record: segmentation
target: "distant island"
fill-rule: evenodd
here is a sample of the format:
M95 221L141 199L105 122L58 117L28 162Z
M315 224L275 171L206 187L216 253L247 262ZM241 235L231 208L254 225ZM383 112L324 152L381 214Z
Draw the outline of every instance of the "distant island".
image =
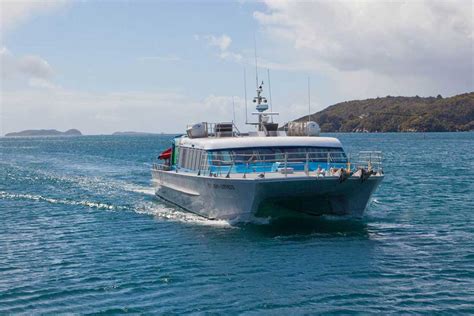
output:
M26 130L18 132L7 133L5 136L8 137L19 137L50 136L81 136L82 134L79 130L75 129L70 129L64 132L59 131L54 129L42 129L38 130Z
M439 95L435 97L396 97L390 96L364 100L347 101L333 105L319 112L310 115L310 120L317 122L320 126L322 132L441 132L470 131L474 130L474 91L446 98ZM294 121L308 121L307 115Z

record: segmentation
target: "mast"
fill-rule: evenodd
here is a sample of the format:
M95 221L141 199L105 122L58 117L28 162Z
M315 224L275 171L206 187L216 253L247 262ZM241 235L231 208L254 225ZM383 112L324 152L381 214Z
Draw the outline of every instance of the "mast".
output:
M310 78L308 75L308 124L311 120L311 103L310 86Z
M256 82L256 86L258 89L259 83L258 76L258 72L257 55L257 47L255 33L254 35L254 49L255 65Z
M233 123L236 124L235 109L234 95L233 97L232 95L232 103L233 119Z
M253 125L257 125L257 131L266 131L264 126L268 121L270 116L274 115L278 115L278 113L270 111L271 112L266 112L269 107L267 99L262 95L263 91L263 86L264 82L262 81L259 85L258 72L257 47L256 39L254 34L254 42L255 64L256 88L257 96L253 98L253 103L256 103L256 108L257 112L252 112L253 115L258 115L258 122L252 123L246 122L246 124ZM245 68L244 70L244 81L245 79ZM270 92L270 99L271 97L271 90ZM269 69L268 71L268 77L269 75ZM272 120L273 123L273 117Z
M264 122L264 116L266 116L263 112L267 110L268 110L268 106L266 98L262 96L263 88L263 80L262 83L256 88L257 95L258 96L254 97L253 102L256 103L256 107L258 118L258 131L263 131L263 127L262 125Z
M271 90L271 89L270 72L268 68L267 69L268 80L269 90L270 106L270 112L273 112L273 106ZM273 116L271 116L271 120L273 124Z
M245 108L245 124L250 124L248 123L247 106L247 97L246 80L246 70L244 66L244 92Z

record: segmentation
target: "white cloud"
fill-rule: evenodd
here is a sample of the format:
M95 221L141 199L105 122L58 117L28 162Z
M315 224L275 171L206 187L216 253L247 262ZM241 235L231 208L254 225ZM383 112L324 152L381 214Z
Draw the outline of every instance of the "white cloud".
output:
M3 85L13 83L23 85L27 84L33 87L51 87L52 85L51 79L54 77L54 70L47 61L40 57L34 55L16 56L9 51L5 46L0 49L0 76L2 80L2 91L3 89Z
M12 55L9 50L5 47L1 47L0 50L0 72L1 78L3 83L4 80L10 78L17 70L16 64L16 60Z
M224 34L219 36L209 35L205 35L204 37L208 42L209 45L217 47L222 51L226 51L229 47L232 42L232 39L227 35Z
M240 62L244 59L243 58L241 54L229 51L224 51L219 53L218 57L224 60L236 62Z
M28 85L33 88L50 89L57 88L59 87L47 79L37 78L30 78L28 81Z
M48 89L28 89L2 92L3 118L2 128L4 133L26 129L53 128L64 130L71 128L77 128L87 134L104 133L111 133L115 131L131 130L153 132L183 132L187 124L203 121L232 121L232 97L211 95L201 100L197 100L178 93L132 91L107 93L94 93L83 91L68 90L53 86ZM236 117L240 123L244 123L244 102L240 97L235 97Z
M324 71L337 79L349 84L353 83L363 88L384 82L388 85L410 82L416 84L415 88L405 83L400 92L412 90L435 92L448 90L455 93L473 89L473 43L474 39L472 9L472 1L394 1L390 2L364 1L321 1L305 2L280 0L282 1L265 1L266 10L254 12L254 16L261 26L264 34L273 40L275 45L287 50L287 56L294 56L287 63L275 65L286 69ZM389 85L380 90L390 91Z
M31 77L44 79L48 79L52 77L54 72L52 68L47 61L38 56L30 55L21 57L18 61L18 70L24 74Z
M200 36L196 34L194 36L194 40L199 40L204 39L210 47L214 47L218 49L217 55L220 59L235 62L240 62L243 60L243 56L240 54L229 50L232 40L228 35L224 34L219 36L213 35L208 35Z
M54 74L53 69L47 61L39 56L33 55L15 56L5 47L0 47L0 68L1 90L2 92L12 86L28 86L36 88L51 88L55 86L51 81ZM66 4L69 0L51 0L45 1L23 0L16 1L14 0L0 0L0 40L3 41L4 36L19 24L25 21L33 15L47 13L58 9Z
M0 3L0 33L2 34L10 30L19 24L26 20L34 14L39 13L46 13L57 9L64 6L68 1L66 0L50 0L46 1L24 0L2 0Z

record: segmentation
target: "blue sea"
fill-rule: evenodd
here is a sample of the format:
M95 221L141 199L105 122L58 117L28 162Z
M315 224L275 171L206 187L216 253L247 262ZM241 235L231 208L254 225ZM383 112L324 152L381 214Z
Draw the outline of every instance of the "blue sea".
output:
M293 220L235 225L222 221L209 221L155 199L150 180L150 169L154 157L169 145L169 136L99 136L32 138L0 138L0 314L56 314L60 313L101 314L268 314L275 315L314 314L409 314L474 314L474 133L428 133L424 134L337 134L347 151L383 150L386 177L373 198L363 219L323 217L309 221Z

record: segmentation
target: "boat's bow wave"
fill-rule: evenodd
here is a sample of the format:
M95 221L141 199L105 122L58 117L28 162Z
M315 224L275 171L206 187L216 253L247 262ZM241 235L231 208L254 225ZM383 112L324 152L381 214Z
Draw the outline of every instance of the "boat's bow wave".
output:
M222 227L233 227L233 223L228 221L222 220L218 220L208 219L198 215L181 210L175 207L165 205L158 202L146 202L134 208L136 212L142 214L146 214L151 215L160 220L167 220L181 222L189 224L194 224L207 226Z

